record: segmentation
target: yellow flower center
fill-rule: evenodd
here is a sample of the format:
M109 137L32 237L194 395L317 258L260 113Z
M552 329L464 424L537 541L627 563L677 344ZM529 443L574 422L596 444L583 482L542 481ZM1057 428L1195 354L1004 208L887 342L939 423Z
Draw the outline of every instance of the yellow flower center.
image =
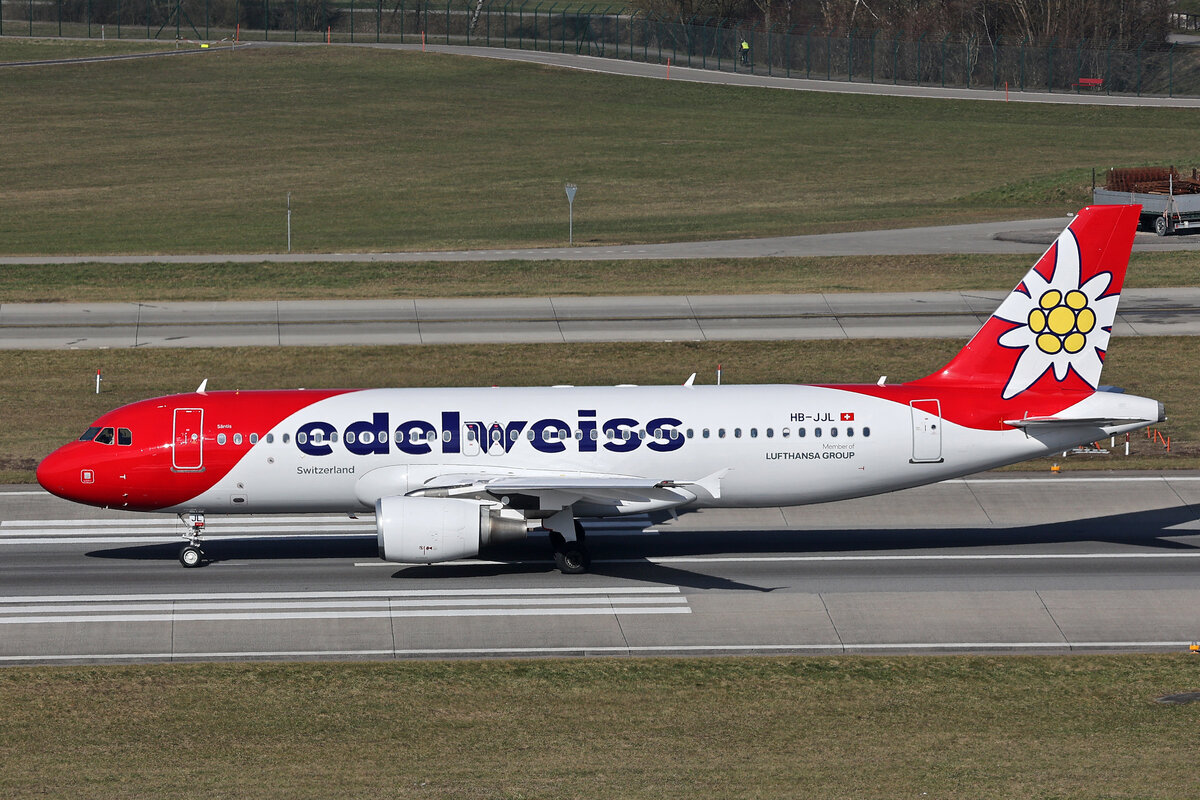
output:
M1096 326L1096 313L1089 308L1087 295L1080 290L1071 290L1064 294L1057 290L1051 289L1042 294L1036 307L1029 312L1028 323L1030 330L1037 335L1035 341L1038 348L1046 354L1053 355L1065 350L1069 354L1079 353L1086 346L1087 336Z

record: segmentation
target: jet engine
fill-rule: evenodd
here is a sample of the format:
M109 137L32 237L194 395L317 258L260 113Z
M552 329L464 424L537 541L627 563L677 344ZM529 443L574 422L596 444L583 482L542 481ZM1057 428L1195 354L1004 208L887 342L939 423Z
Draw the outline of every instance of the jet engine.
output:
M525 519L519 512L495 508L490 504L469 499L424 497L388 496L376 501L377 538L380 557L387 561L403 563L432 563L476 556L482 547L500 542L524 539L528 528Z

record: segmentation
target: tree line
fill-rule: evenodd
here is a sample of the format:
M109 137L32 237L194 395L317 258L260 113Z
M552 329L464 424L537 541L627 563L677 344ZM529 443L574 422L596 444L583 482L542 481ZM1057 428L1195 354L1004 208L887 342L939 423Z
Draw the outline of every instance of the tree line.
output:
M910 36L951 34L991 42L1001 38L1007 43L1023 41L1044 43L1088 40L1090 47L1112 42L1153 47L1164 46L1169 29L1167 0L631 0L632 6L665 19L674 19L684 23L711 18L742 19L784 31L811 28L844 31L858 30Z

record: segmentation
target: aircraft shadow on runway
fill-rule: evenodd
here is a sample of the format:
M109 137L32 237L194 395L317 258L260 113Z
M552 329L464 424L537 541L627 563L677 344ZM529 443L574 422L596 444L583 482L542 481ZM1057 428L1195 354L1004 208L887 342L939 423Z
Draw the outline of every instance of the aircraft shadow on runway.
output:
M654 536L592 536L589 543L593 559L591 574L701 589L772 590L651 561L656 558L755 555L857 554L866 552L911 553L972 548L1016 547L1077 542L1094 542L1185 551L1200 549L1200 531L1172 529L1197 520L1196 511L1187 505L1168 508L1017 527L958 527L939 529L883 528L853 529L666 531ZM272 537L221 539L216 525L204 545L211 562L299 559L376 559L378 555L375 536ZM534 535L526 541L495 548L484 554L489 563L450 563L432 566L397 566L396 579L471 578L549 572L553 570L544 538ZM90 551L88 557L123 560L174 561L178 556L180 544L160 543ZM1175 540L1195 536L1196 543Z

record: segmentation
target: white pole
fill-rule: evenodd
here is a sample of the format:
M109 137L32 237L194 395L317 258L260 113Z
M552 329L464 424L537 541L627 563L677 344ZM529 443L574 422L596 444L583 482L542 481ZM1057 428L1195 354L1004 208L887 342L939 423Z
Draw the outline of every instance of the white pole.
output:
M290 200L291 194L289 191L287 194L287 250L290 254L292 250L291 239L291 205Z
M577 186L573 184L566 184L565 189L569 204L569 245L573 245L573 200L577 190Z
M100 388L102 377L100 368L98 368L96 372L95 383L95 393L100 395Z

